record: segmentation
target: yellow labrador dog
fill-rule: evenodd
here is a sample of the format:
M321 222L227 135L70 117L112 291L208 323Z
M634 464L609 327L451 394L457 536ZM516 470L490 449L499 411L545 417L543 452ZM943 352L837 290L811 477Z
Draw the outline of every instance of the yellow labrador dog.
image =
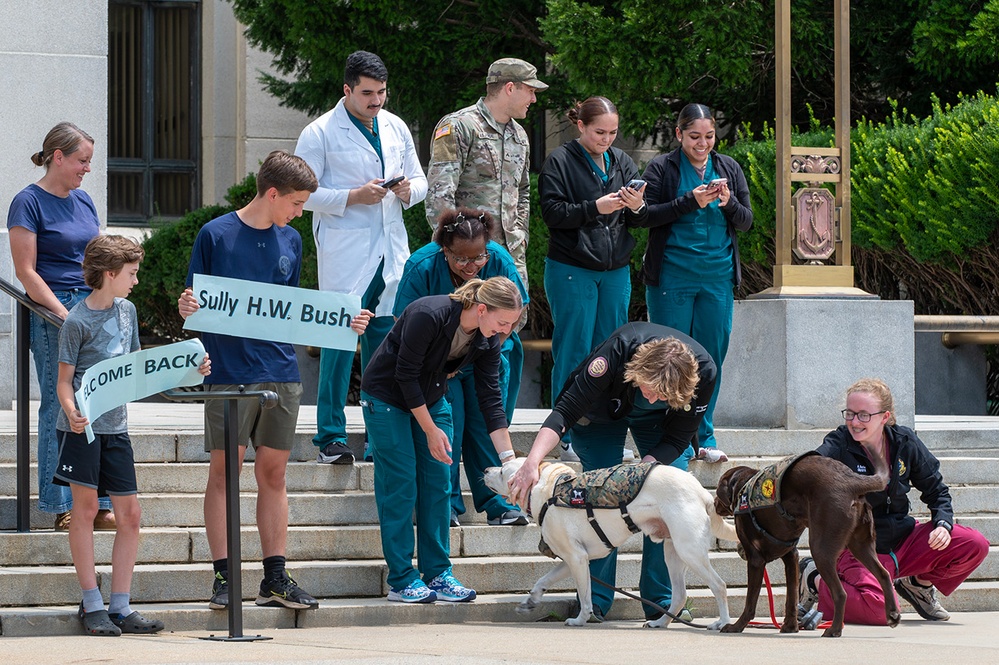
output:
M662 542L673 593L669 612L675 616L683 609L686 599L686 573L689 568L706 581L716 599L720 618L708 627L712 630L719 630L730 622L726 585L710 564L709 555L713 537L737 542L736 530L715 512L714 499L691 474L670 466L658 465L652 469L640 491L627 508L633 523L655 542ZM546 511L541 527L542 538L562 562L536 582L527 599L518 606L518 612L527 612L537 607L543 595L551 585L571 575L575 581L580 604L579 616L566 620L566 625L581 626L586 624L592 613L591 585L588 562L608 555L610 551L587 520L587 512L581 509L551 505ZM556 463L542 463L539 468L540 476L530 495L530 511L537 519L561 478L578 475L569 466ZM632 534L618 509L594 509L596 520L609 541L616 547L624 543ZM490 467L485 471L484 482L492 491L509 496L508 482L524 463L525 458L516 458L502 467ZM661 618L647 622L646 626L656 628L668 625L672 618L665 614Z

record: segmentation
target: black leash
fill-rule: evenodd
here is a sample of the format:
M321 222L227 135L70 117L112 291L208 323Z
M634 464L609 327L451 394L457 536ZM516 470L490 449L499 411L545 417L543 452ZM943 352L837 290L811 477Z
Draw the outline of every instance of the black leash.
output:
M674 620L694 628L705 629L710 627L706 625L699 625L672 614L660 605L624 590L613 586L610 584L591 575L591 580L606 588L610 589L627 597L640 602L670 617Z

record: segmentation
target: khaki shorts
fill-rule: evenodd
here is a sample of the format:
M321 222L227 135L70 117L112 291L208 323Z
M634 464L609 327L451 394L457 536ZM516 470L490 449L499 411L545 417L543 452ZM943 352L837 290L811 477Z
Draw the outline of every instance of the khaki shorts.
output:
M293 446L301 398L303 391L302 384L297 382L245 384L246 391L269 390L276 392L279 398L278 405L270 409L264 409L258 399L243 398L236 400L238 413L238 428L237 441L240 446L252 445L256 448L263 446L288 452ZM205 401L205 448L206 452L225 449L224 422L224 399ZM237 390L238 384L213 384L205 387L207 392Z

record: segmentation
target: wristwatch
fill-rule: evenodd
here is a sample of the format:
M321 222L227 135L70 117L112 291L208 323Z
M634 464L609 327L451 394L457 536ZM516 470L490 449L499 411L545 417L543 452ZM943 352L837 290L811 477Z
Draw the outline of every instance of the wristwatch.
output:
M935 522L935 526L941 526L945 528L950 534L954 526L945 520L939 520Z

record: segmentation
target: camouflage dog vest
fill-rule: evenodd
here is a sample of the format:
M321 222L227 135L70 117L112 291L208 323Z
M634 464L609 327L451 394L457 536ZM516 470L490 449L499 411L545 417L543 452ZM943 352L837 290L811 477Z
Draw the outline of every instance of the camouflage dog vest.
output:
M637 533L641 531L633 522L626 508L640 492L650 472L658 463L652 462L618 466L585 472L574 477L566 476L556 482L552 497L543 506L537 521L540 527L543 523L545 514L550 506L584 509L587 511L587 519L597 535L608 549L613 549L614 545L609 540L599 525L594 515L594 509L619 509L622 518L632 533ZM541 552L554 558L553 554L543 541L538 545Z
M792 455L762 469L749 479L740 491L735 514L749 514L758 530L769 539L779 544L790 546L796 545L797 541L789 542L778 539L771 535L758 523L753 515L754 511L767 508L776 508L782 518L793 521L793 517L786 513L781 504L781 485L784 476L798 461L805 457L818 454L815 450L799 455Z

